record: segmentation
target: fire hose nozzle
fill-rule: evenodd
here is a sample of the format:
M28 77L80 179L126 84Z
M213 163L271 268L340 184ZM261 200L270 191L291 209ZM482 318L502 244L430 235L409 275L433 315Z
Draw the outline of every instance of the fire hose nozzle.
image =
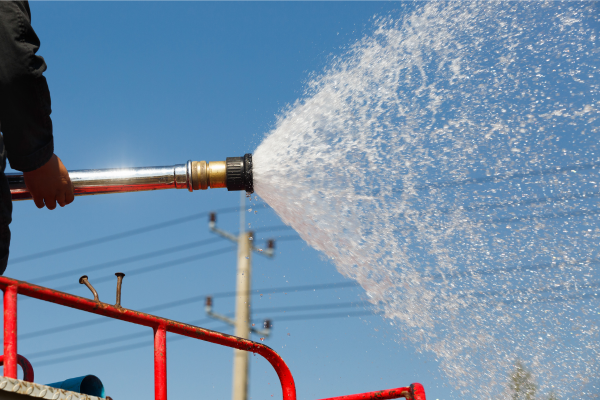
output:
M194 190L205 190L209 188L226 188L231 191L244 190L249 193L253 193L252 154L247 154L242 157L231 157L223 161L189 161L185 164L161 167L126 168L114 169L88 170L69 171L69 175L74 188L75 196L155 190L172 188ZM31 199L31 195L25 184L23 174L6 174L9 184L13 201Z
M229 191L237 191L244 190L249 193L254 193L253 184L252 159L252 154L247 154L242 157L228 157L225 162L221 161L213 161L209 162L201 161L197 161L188 162L188 165L191 169L191 186L190 190L204 190L208 188L222 188L226 187Z

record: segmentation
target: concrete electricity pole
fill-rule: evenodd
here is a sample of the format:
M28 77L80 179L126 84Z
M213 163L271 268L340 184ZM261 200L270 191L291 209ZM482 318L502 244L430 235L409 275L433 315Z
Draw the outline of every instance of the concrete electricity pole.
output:
M238 244L236 287L236 302L235 319L233 320L223 315L212 312L212 298L208 297L206 301L206 312L210 316L223 321L234 326L235 330L234 336L249 339L251 331L267 337L270 333L270 320L265 320L264 331L251 327L251 294L252 252L256 251L270 258L274 255L274 240L268 240L266 250L255 248L253 244L253 232L245 230L245 193L242 192L240 218L240 232L238 236L222 230L216 227L216 214L211 212L209 223L210 230L229 240ZM232 400L247 400L248 378L248 352L234 349L233 384L233 391Z

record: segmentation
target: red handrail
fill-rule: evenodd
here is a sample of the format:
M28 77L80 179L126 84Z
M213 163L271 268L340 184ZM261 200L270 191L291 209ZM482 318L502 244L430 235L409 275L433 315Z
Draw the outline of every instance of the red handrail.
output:
M394 399L403 397L410 400L426 400L424 388L420 383L413 383L408 387L404 387L364 393L343 396L321 399L322 400L383 400Z
M296 400L296 392L293 377L289 369L281 357L273 350L264 344L179 322L132 310L88 299L17 280L0 276L0 289L4 291L4 376L17 379L17 293L23 295L88 312L153 328L155 335L155 400L166 400L166 331L213 343L259 354L271 363L277 374L281 383L284 400Z

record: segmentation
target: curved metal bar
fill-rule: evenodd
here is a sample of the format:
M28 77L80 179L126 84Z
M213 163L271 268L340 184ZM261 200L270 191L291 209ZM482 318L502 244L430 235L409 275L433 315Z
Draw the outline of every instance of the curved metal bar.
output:
M369 392L350 395L321 399L322 400L384 400L400 398L404 398L410 400L426 400L424 388L420 383L412 383L409 387L405 387Z
M33 368L31 364L26 358L19 354L17 354L17 363L22 367L24 376L23 380L27 382L33 382L34 380L34 372ZM4 355L0 355L0 366L4 365Z
M280 379L284 400L296 400L296 393L294 379L288 367L282 358L272 349L264 344L191 325L124 308L118 308L112 305L92 300L6 277L0 276L0 289L4 291L15 291L22 295L112 318L150 327L154 329L162 328L166 331L229 347L260 354L272 365Z

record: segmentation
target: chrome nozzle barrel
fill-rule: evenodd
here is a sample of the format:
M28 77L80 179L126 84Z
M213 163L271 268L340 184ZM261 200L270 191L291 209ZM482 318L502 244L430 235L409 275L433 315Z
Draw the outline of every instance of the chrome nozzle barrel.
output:
M228 188L228 190L245 190L249 193L253 193L252 170L252 157L249 153L243 157L229 158L225 161L189 161L185 164L171 166L151 167L69 171L69 175L74 187L75 196L169 189L205 190L209 188ZM9 184L13 201L32 199L27 188L22 174L6 174ZM245 175L242 179L238 179L239 171L239 163L230 166L229 159L242 159L242 164L241 168Z

